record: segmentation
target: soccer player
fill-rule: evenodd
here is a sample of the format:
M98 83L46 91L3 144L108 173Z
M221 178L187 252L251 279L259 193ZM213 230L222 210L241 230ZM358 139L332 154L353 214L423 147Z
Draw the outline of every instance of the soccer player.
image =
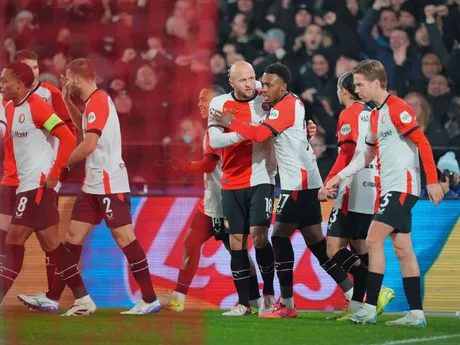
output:
M382 284L385 268L384 240L390 235L396 255L400 262L403 279L403 284L410 311L403 317L394 321L387 321L386 325L400 325L425 327L427 323L425 319L422 304L419 266L412 246L411 235L411 210L416 203L420 194L420 176L419 157L420 153L427 177L427 190L430 200L437 206L443 198L443 192L438 182L436 169L430 145L418 124L413 110L402 99L387 92L387 74L382 64L375 60L364 60L353 69L353 76L357 94L363 102L375 101L377 108L370 114L370 125L366 138L366 150L355 156L348 166L327 182L326 188L331 190L341 182L367 166L377 156L380 180L378 186L381 194L379 206L370 226L367 238L367 244L369 251L369 272L367 278L367 298L361 309L349 317L352 322L367 324L377 323L377 313L376 308L379 292Z
M62 119L74 135L76 137L77 135L75 127L70 117L62 97L61 91L53 85L38 81L39 73L38 57L36 53L31 50L26 49L16 52L13 58L14 62L21 62L27 64L32 70L34 74L34 81L31 87L31 92L32 92L43 98L43 100L53 107L58 117ZM52 262L49 257L46 257L46 270L48 285L49 289L57 272L55 263Z
M170 298L169 304L165 308L179 312L184 310L185 298L189 287L197 270L200 258L202 245L213 236L217 240L221 240L229 252L229 236L224 230L221 197L221 184L222 172L221 149L213 150L209 144L209 136L206 132L203 143L204 156L202 160L184 164L179 170L186 172L199 172L204 174L205 191L204 196L198 207L184 241L184 253L176 287ZM212 85L200 91L198 107L204 120L208 118L210 101L215 97L226 93L222 86ZM256 271L251 258L248 252L251 267L249 301L253 313L257 313L262 303Z
M328 318L328 320L346 321L348 316L358 311L362 304L366 289L367 268L369 257L365 239L374 214L374 208L377 201L377 185L378 173L376 159L353 177L342 181L339 187L338 195L329 219L327 236L328 256L341 266L343 270L352 274L354 278L354 286L352 300L342 312ZM340 102L345 108L340 114L337 127L338 145L340 149L338 157L325 182L326 183L335 175L349 164L355 154L365 149L365 140L371 109L365 104L360 101L353 83L353 76L352 72L345 72L339 79L337 85L337 95ZM386 287L382 287L377 304L377 314L381 314L386 306L394 297L394 291ZM318 194L319 201L326 201L328 197L328 191L323 185ZM346 248L349 242L353 245L356 254Z
M274 276L274 254L272 246L268 239L268 230L271 224L276 170L276 162L271 142L259 143L254 143L247 141L236 133L229 132L223 128L214 124L210 118L208 131L211 148L216 149L222 148L222 204L225 228L230 235L231 261L231 269L234 282L238 295L238 305L222 315L229 316L242 316L251 314L251 309L249 301L250 277L250 265L247 248L247 238L250 233L256 252L256 258L264 283L263 291L264 297L264 304L259 310L259 315L267 312L274 307L275 302L273 282ZM263 98L255 88L255 75L253 67L247 62L241 61L234 64L229 70L229 81L235 91L214 98L210 105L210 116L215 112L222 112L227 109L233 111L236 117L247 122L261 122L264 116L262 108Z
M11 100L5 108L8 134L11 138L19 182L11 226L7 236L4 248L5 258L0 274L1 279L0 290L0 303L9 290L22 269L25 249L24 245L27 240L34 232L42 248L58 267L61 277L72 290L76 301L84 301L93 311L96 307L88 294L79 273L76 261L59 240L58 225L60 219L56 201L57 195L56 188L61 173L72 151L75 147L75 140L71 132L54 111L42 98L29 91L34 79L33 73L28 65L21 63L13 63L6 66L1 75L0 86L5 100ZM59 148L56 156L51 142L52 137L59 139Z
M326 241L323 236L321 227L322 219L320 203L317 196L322 183L315 157L309 144L306 126L304 104L294 95L287 91L287 85L290 81L291 75L287 66L278 63L267 66L262 81L264 102L269 105L271 109L266 119L259 126L253 126L246 124L231 113L219 113L215 115L215 121L218 125L231 130L256 143L267 143L274 146L279 169L282 190L278 204L276 221L272 237L272 241L275 253L277 273L280 282L281 296L280 306L260 316L274 318L292 318L297 316L293 298L293 280L294 254L290 238L298 228L304 237L309 248L318 259L323 268L338 282L350 281L346 273L328 258Z
M144 251L135 237L132 226L129 183L126 167L122 159L120 126L116 109L110 97L96 86L96 73L91 62L86 59L81 58L71 61L66 67L66 77L62 77L66 94L78 95L86 104L84 114L80 114L70 98L66 98L66 104L74 119L80 118L80 122L75 125L84 135L84 139L72 153L67 164L71 166L80 161L86 159L86 178L73 208L70 227L65 237L66 247L79 261L84 240L92 229L104 219L114 238L126 257L132 273L142 292L142 297L131 310L121 314L150 314L159 312L161 307L153 288L146 256ZM59 300L65 286L61 280L55 279L52 287L46 295L42 294L32 297L18 296L25 304L33 308L42 309L44 305L52 305L57 310ZM88 307L84 304L75 303L65 315L78 315Z

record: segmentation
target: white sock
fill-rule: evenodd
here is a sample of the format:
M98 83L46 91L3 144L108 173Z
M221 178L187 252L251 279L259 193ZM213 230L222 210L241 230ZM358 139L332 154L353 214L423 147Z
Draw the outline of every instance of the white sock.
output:
M182 293L175 291L173 293L173 299L178 302L181 303L185 302L185 299L186 295Z
M259 299L254 299L249 301L251 307L256 308L260 308L262 306L263 302L263 298L261 297L257 298Z
M366 303L363 306L368 310L372 312L376 312L376 306Z
M418 318L424 318L424 311L422 310L410 310L411 313Z
M353 288L351 288L351 289L345 292L344 293L347 300L347 301L351 301L353 294Z
M355 301L351 300L348 306L348 310L353 313L359 312L357 311L362 307L362 303Z
M280 303L284 305L287 309L294 309L295 307L293 297L289 298L286 298L288 299L282 298L280 299Z

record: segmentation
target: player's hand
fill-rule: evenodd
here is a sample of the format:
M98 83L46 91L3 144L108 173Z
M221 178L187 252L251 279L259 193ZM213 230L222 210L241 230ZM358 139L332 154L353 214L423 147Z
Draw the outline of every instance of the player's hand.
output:
M336 175L330 179L326 184L325 186L328 190L336 192L334 191L336 190L338 185L340 184L341 180L340 176Z
M442 189L439 183L434 183L436 184L427 184L427 191L430 201L434 203L436 207L439 203L440 203L444 196L443 190Z
M229 128L234 118L234 117L233 113L226 111L227 112L222 112L218 110L212 109L210 111L214 123L225 128Z
M55 188L59 180L54 178L52 178L49 176L47 176L42 187L43 188L48 188L52 189Z
M317 131L317 127L315 123L311 120L309 120L307 124L307 128L308 138L310 140L315 137Z
M61 74L60 76L60 80L62 91L62 96L64 101L67 102L71 102L71 95L70 86L68 81L65 76Z
M326 202L327 201L329 197L333 198L335 193L329 190L324 186L322 186L318 193L318 197L319 201L324 202Z

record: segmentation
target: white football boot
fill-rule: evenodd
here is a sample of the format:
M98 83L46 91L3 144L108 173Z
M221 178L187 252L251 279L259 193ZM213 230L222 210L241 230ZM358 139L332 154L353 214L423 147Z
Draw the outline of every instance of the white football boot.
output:
M47 297L45 293L39 293L34 296L28 296L20 294L17 297L23 304L31 309L41 311L54 313L59 311L59 301L52 300Z
M133 308L127 311L122 312L119 314L130 315L146 315L151 314L158 313L161 309L162 308L158 299L158 297L154 302L148 303L147 303L141 299L137 302Z
M62 316L88 316L94 313L96 309L96 305L95 304L89 295L87 295L79 299L75 300L74 304L69 308L67 312L61 315Z

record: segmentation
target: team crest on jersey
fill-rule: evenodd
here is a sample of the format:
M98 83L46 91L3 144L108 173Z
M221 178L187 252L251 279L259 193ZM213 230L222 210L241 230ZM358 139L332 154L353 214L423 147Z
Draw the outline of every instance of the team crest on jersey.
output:
M400 114L400 118L401 122L407 124L412 122L412 118L410 114L406 111L404 111Z
M345 124L341 126L340 132L342 135L346 135L351 132L351 126L349 124Z
M19 123L23 123L25 120L25 116L26 115L22 114L20 115L18 121L19 119Z
M277 119L279 115L279 110L273 109L270 111L269 118L270 119Z
M96 116L94 112L90 112L88 116L88 122L89 124L93 123L96 119Z

